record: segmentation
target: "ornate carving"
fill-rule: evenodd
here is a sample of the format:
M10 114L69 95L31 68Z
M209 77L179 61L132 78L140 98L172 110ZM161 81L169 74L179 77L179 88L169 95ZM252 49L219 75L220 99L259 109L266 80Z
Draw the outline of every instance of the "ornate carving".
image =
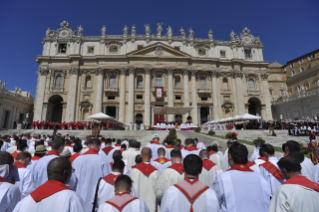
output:
M240 35L240 37L235 34L233 30L230 35L231 39L232 42L236 44L243 45L261 45L261 40L260 42L259 36L255 37L252 35L251 34L249 29L248 28L244 28Z
M95 75L103 75L105 70L101 68L97 68L95 71Z
M120 75L126 75L127 68L120 68L119 71L120 71Z
M46 68L39 68L39 71L40 75L48 75L49 74L49 70Z
M254 73L248 73L247 75L246 73L246 78L252 78L257 79L258 78L258 74Z
M4 91L7 84L6 82L3 82L1 87L2 91L3 89Z
M69 70L69 74L72 75L78 75L80 71L81 70L77 67L70 67Z
M190 70L192 78L193 76L196 77L196 75L198 71L199 70Z
M233 78L243 78L243 76L244 76L242 72L238 71L234 71L236 72L233 72L232 76L233 74Z
M264 80L268 80L268 74L267 73L263 73L261 74L260 75L261 79Z
M107 28L104 26L106 25L104 25L101 30L101 36L105 36L107 31Z
M137 67L130 67L129 70L129 74L133 74L134 76L136 68Z
M77 33L78 31L77 36L82 37L83 33L84 30L82 26L81 25L76 28L78 29Z
M175 69L171 67L167 67L166 70L168 75L172 75L174 70Z
M53 38L55 36L56 32L52 30L49 28L48 28L46 32L46 38Z
M145 72L145 74L151 74L151 72L152 68L150 67L145 67L143 68Z
M46 34L46 38L49 39L56 39L60 38L65 39L74 39L75 37L75 33L78 31L72 31L71 27L69 25L66 21L64 21L60 24L61 28L56 31L52 30L50 30L50 28L47 29Z
M212 77L219 78L221 74L219 74L221 73L216 70L214 70L210 73L212 73Z
M155 54L158 55L162 55L163 53L163 49L161 45L157 45L155 49Z
M163 23L157 23L157 37L161 37L161 32L162 34L163 28L162 27Z

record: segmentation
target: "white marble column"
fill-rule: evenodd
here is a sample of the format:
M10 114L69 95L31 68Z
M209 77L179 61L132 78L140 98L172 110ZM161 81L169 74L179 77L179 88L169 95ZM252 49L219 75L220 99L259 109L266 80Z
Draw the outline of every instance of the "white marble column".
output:
M184 79L183 85L184 95L184 107L189 107L190 105L189 97L190 99L189 90L189 70L187 69L182 70L184 71L183 79ZM187 116L188 118L189 114L185 114L183 120L184 124L187 120Z
M261 79L262 81L262 85L264 97L265 103L266 109L265 107L266 113L266 117L263 117L264 120L272 120L272 115L271 108L270 97L268 81L268 74L264 73L265 74L260 74Z
M76 52L74 53L79 54L80 54L81 47L80 49L81 45L81 40L77 40L76 43Z
M62 113L62 122L65 122L66 120L66 112L67 104L65 103L63 103L63 104L62 108L63 106ZM82 119L81 117L80 120Z
M135 69L134 67L130 67L129 70L129 90L128 107L128 122L127 124L133 123L134 125L134 108L135 86L134 82L135 74Z
M100 43L100 54L103 55L105 54L105 40L101 40Z
M213 105L213 120L218 120L219 118L219 111L220 105L218 95L220 91L220 87L217 85L217 81L219 76L219 73L217 71L213 71L212 74L212 89Z
M168 87L167 91L168 97L168 107L174 107L174 96L173 79L173 68L168 68L166 69L168 73ZM173 122L174 120L174 115L172 114L170 114L166 117L168 118L168 122Z
M198 124L199 124L198 114L197 112L198 108L197 101L197 93L196 76L197 70L192 70L191 74L192 88L192 99L193 115L192 120L193 124L197 125Z
M97 78L97 85L96 98L95 109L95 113L103 112L102 109L103 92L103 86L104 74L104 70L99 68L98 70L97 68L95 74Z
M69 70L69 77L70 75L69 84L68 97L66 113L66 119L64 119L68 122L76 120L75 119L76 102L77 96L77 87L78 79L79 69L80 68L74 67L70 69Z
M145 68L144 67L145 75L145 79L144 96L145 96L144 101L144 126L146 127L150 126L151 116L151 81L150 77L151 73L151 68L147 68L149 67Z
M120 93L119 116L119 121L123 123L125 123L125 112L126 90L126 79L125 81L126 75L126 68L122 68L121 70L120 68Z
M49 74L49 69L39 68L38 77L39 75L39 80L37 89L37 93L36 98L37 96L35 103L35 112L33 120L36 121L41 121L42 115L43 105L45 93L46 83L47 74Z
M235 87L236 92L237 104L237 109L238 115L243 115L245 112L244 98L243 93L243 88L242 83L243 73L242 73L239 71L235 71L233 77L234 75L235 80L235 84L236 88Z
M43 109L41 121L47 121L47 112L48 106L49 105L45 104L43 105Z

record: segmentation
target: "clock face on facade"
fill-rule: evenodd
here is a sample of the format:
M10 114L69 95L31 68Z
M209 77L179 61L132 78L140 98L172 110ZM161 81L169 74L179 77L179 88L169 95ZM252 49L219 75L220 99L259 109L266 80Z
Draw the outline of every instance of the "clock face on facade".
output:
M69 32L66 30L62 30L59 34L59 36L63 38L68 36Z
M251 42L251 38L247 36L245 37L243 37L243 42L247 44Z

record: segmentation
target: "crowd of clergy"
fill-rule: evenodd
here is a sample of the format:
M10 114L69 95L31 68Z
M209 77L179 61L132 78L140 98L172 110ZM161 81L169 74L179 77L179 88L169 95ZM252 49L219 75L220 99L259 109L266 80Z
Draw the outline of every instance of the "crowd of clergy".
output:
M135 140L88 137L82 140L78 138L59 134L52 136L26 135L0 136L0 212L117 212L215 212L219 211L226 212L287 212L313 212L319 209L319 166L312 163L300 150L300 143L291 140L286 142L283 146L286 155L280 158L276 158L274 147L268 143L255 147L253 154L249 157L247 147L243 144L238 142L235 135L232 141L227 141L227 148L223 153L215 142L208 146L197 139L188 138L182 143L180 139L175 142L168 138L162 142L157 134L153 135L151 140L145 147L141 148L141 143ZM319 159L319 146L313 149L313 156Z

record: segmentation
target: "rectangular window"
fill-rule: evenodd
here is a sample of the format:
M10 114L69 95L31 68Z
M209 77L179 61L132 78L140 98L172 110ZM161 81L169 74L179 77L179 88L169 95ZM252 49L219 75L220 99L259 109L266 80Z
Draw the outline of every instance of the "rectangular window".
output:
M198 49L198 55L201 56L205 56L206 54L206 49Z
M138 100L142 100L143 99L143 95L137 95L136 98Z
M297 73L293 70L292 72L291 72L292 77L293 76Z
M200 89L206 89L206 78L204 77L200 77Z
M220 51L220 58L226 58L226 56L225 51Z
M304 67L300 68L300 72L304 72L304 68L302 68Z
M180 80L179 79L175 79L175 87L176 89L180 89L181 87Z
M137 48L137 50L139 50L143 48L143 45L138 45Z
M175 96L175 100L181 100L181 96Z
M162 87L163 85L162 80L162 76L158 75L157 75L155 79L155 86L158 87Z
M269 90L271 97L273 95L273 91L271 90Z
M291 63L290 66L292 69L294 67L294 63Z
M303 59L301 59L300 61L299 59L299 64L303 64Z
M203 101L207 101L208 100L207 97L202 97L201 100Z
M142 89L143 87L143 80L141 79L137 79L137 88Z
M59 46L58 52L61 53L65 54L67 50L67 44L63 43L60 43Z
M250 49L246 49L244 50L245 56L246 59L251 59L252 57L251 50Z
M115 100L115 96L108 96L108 100Z
M111 76L109 80L109 88L116 88L116 76Z
M94 52L94 47L88 47L88 54L93 54Z

